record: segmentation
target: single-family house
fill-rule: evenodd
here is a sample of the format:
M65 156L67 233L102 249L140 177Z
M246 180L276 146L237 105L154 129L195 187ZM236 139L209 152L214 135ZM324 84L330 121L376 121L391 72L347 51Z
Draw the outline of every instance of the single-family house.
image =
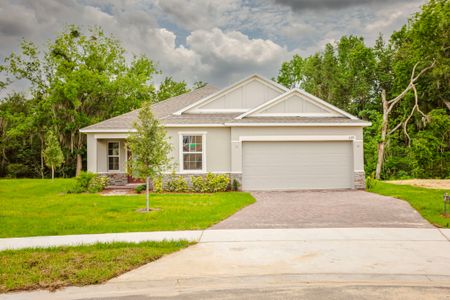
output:
M210 172L228 174L231 178L239 181L243 190L288 190L311 189L361 189L365 187L363 153L363 128L370 124L300 89L289 89L275 82L258 75L253 75L222 89L209 85L152 105L154 115L166 129L168 138L173 147L171 156L176 167L176 173L188 177ZM133 180L127 171L127 161L131 154L127 148L126 139L129 134L134 131L133 124L137 119L139 109L84 128L80 132L87 134L87 169L92 172L104 174L110 177L110 184L123 185Z

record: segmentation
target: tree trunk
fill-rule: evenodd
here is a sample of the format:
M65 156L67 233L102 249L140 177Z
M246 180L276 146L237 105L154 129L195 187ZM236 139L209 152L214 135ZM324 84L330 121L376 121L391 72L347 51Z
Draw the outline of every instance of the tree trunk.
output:
M80 134L78 134L78 138L76 146L78 148L76 149L77 153L76 160L77 158L76 167L76 176L77 176L81 173L82 169L82 157L80 153L82 148L83 148L83 144L82 135Z
M146 180L146 211L149 212L149 185L150 179L147 175Z
M394 132L403 125L405 135L408 139L408 146L410 142L409 136L407 132L407 125L409 121L413 114L416 110L426 117L424 113L420 109L418 105L418 94L416 88L415 83L420 77L424 73L428 70L434 67L435 61L427 67L423 69L418 75L415 75L416 67L418 66L419 62L416 63L413 68L409 84L399 95L394 98L390 100L386 100L386 91L382 88L381 94L383 109L383 118L381 130L381 136L380 141L378 144L378 156L376 170L376 179L380 180L381 176L382 167L384 162L384 154L387 136ZM405 97L405 95L411 90L413 90L415 98L415 104L411 111L409 115L405 120L401 122L388 133L388 127L389 115L394 106Z
M52 170L52 182L54 179L54 168L53 164L51 168Z
M81 171L82 171L82 158L81 154L77 154L76 159L77 159L76 164L76 176L79 176Z
M44 141L42 135L40 134L41 145L40 158L41 167L40 170L41 174L41 178L44 179L44 158L43 154L44 148Z
M384 89L381 94L382 101L383 107L383 118L381 132L381 138L379 143L378 144L378 156L376 170L376 174L375 176L378 181L381 177L381 173L384 160L384 153L387 133L388 125L388 117L389 113L388 108L388 103L386 99L386 93Z

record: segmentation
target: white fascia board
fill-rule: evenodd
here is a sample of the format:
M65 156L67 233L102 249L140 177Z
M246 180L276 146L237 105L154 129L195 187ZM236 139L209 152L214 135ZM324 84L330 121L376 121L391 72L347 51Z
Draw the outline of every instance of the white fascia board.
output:
M372 126L372 122L356 123L335 123L329 122L331 123L233 123L211 124L166 124L163 126L168 128L175 127L290 127L294 126L305 127L365 127Z
M258 117L341 117L341 115L336 113L257 113L251 116Z
M220 113L242 113L247 111L247 109L208 109L197 108L190 110L193 112L191 113L199 114L203 114Z
M294 126L303 127L367 127L372 125L373 124L369 122L365 122L363 123L225 123L224 125L228 127L296 127Z
M288 91L290 90L286 87L276 82L261 75L255 73L250 77L255 77L261 80L267 84L269 86L273 86L277 87L280 91Z
M367 127L373 124L370 122L365 122L363 123L238 123L204 124L162 124L163 127L171 128L176 127L291 127L295 126L304 127ZM127 133L136 132L136 129L87 129L85 130L80 130L80 132L85 133Z
M137 132L136 129L132 128L134 129L80 129L79 131L82 133L124 133Z
M223 124L163 124L163 127L171 128L174 127L225 127L226 125L222 123Z
M288 91L287 88L279 84L260 75L256 74L253 74L249 76L214 93L204 98L173 113L175 115L180 115L184 112L188 110L201 104L205 104L209 101L213 100L216 97L220 95L229 93L238 88L248 81L252 80L254 78L258 79L265 84L270 87L274 87L282 91Z

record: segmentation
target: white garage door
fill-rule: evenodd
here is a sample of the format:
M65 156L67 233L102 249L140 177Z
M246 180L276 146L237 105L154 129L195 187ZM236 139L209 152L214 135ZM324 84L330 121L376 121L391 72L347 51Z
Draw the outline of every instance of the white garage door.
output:
M243 142L243 169L242 188L245 190L284 190L307 189L327 189L352 188L353 184L353 152L351 142L334 141L314 142L309 141L301 142Z

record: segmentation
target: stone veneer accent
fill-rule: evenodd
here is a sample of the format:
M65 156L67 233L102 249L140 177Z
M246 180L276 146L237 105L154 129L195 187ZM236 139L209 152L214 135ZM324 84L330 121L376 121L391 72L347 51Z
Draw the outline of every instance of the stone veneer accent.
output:
M354 172L354 189L360 189L365 190L366 186L365 181L365 172L363 171L361 172Z
M106 176L109 178L109 184L107 185L114 186L122 186L128 184L128 174L126 173L99 173L99 175ZM242 180L242 174L238 173L231 173L227 174L225 175L229 175L230 179L230 185L232 185L233 179L236 179L239 183L239 190L241 190ZM190 187L191 185L191 179L190 181L191 176L206 176L206 174L188 174L184 173L182 174L175 174L181 176L187 181L187 182ZM168 181L171 176L171 174L164 174L163 177L163 182L164 184ZM150 188L152 188L152 184L150 181Z
M107 176L109 179L109 186L122 186L128 184L128 177L127 173L99 173L99 175ZM365 178L365 172L354 172L354 189L366 189ZM241 190L242 184L242 173L227 173L230 177L230 186L235 178L239 183L239 190ZM189 186L191 186L191 182L190 177L193 176L206 176L206 174L175 174L181 176L185 178ZM164 184L170 178L171 174L164 174L163 177ZM152 188L152 184L150 182L150 188Z
M224 175L228 175L230 178L230 188L232 188L233 179L236 179L239 183L239 191L241 190L242 180L242 176L241 174L233 173L218 173L210 172L214 174ZM177 173L174 175L178 176L182 176L187 182L189 187L193 186L192 185L190 177L194 176L200 176L204 177L208 174L203 173L201 174L195 173L191 174L187 173ZM170 174L164 174L163 177L163 182L165 185L172 175Z
M108 185L111 186L123 186L128 184L128 174L126 173L99 173L99 175L108 177L109 178L109 182Z

